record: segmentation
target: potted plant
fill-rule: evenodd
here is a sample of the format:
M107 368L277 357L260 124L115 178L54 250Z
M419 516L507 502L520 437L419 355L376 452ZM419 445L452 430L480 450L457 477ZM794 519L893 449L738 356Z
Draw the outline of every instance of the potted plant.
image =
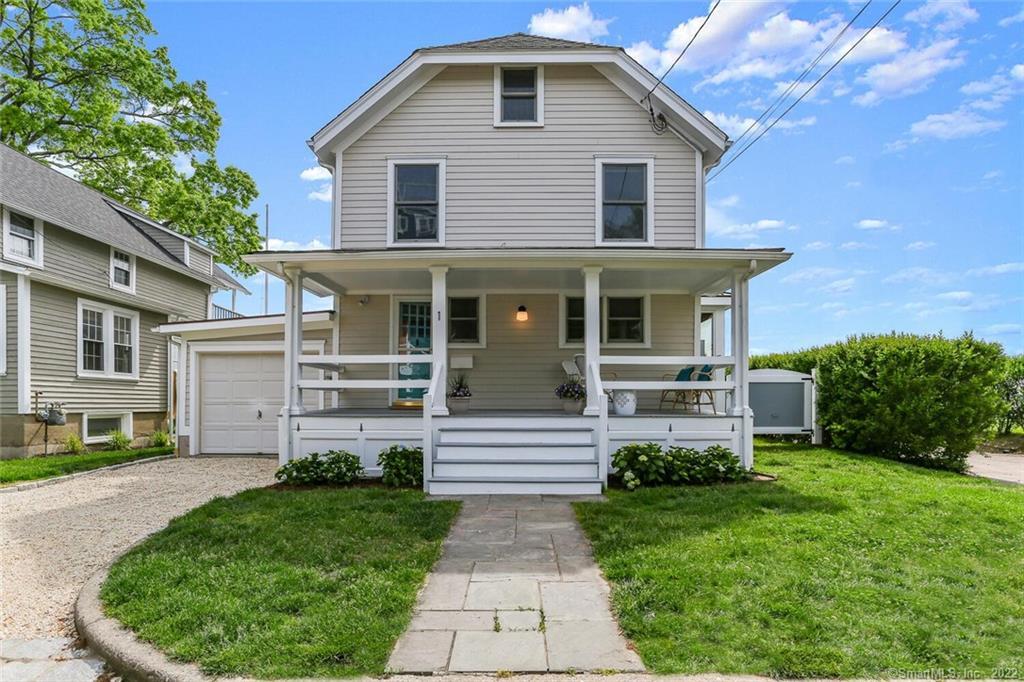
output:
M555 395L562 400L563 409L568 413L573 413L578 414L582 413L586 398L586 389L578 378L572 378L560 385L555 390Z
M447 402L450 412L454 414L465 414L469 409L472 394L465 374L459 374L450 379L449 384L449 389L447 395Z

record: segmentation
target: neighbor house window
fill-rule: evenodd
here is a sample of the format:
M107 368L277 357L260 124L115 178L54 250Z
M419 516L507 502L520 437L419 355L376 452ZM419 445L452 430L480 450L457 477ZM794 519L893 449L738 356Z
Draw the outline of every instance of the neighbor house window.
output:
M601 338L603 344L649 345L649 298L645 296L610 296L602 298ZM561 345L566 346L583 344L585 339L585 305L584 298L566 296L562 301L562 327Z
M115 308L99 303L79 299L78 307L79 331L78 337L79 349L79 376L94 378L119 378L138 379L139 333L139 316L137 312Z
M43 232L42 221L8 209L3 209L3 254L6 259L37 267L42 267L43 239Z
M443 245L444 219L444 180L445 166L443 160L389 160L388 176L389 194L389 245Z
M111 249L110 270L111 279L110 284L112 288L134 293L135 289L135 257L131 255L115 249Z
M543 124L544 82L542 66L496 66L494 76L494 126L539 126Z
M111 431L119 431L132 438L132 417L131 413L83 413L83 442L91 444L107 442Z
M597 180L597 244L608 244L653 243L652 207L653 185L653 159L599 159L595 168Z
M449 301L449 325L448 334L450 344L456 346L482 346L485 342L485 332L484 299L480 297L451 297Z

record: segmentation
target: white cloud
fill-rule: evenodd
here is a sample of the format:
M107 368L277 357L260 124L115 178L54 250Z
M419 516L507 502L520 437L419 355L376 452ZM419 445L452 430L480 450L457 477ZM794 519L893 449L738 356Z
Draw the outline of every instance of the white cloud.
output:
M1000 178L1005 174L1000 170L994 170L986 172L982 177L982 180L985 181L994 180Z
M858 229L867 230L881 230L885 229L894 231L899 230L901 226L891 224L888 220L873 218L859 220L855 225Z
M781 230L788 227L785 221L773 219L762 219L748 223L718 224L708 224L708 231L717 236L731 239L744 240L754 239L764 232Z
M1006 125L1006 121L987 118L975 112L962 107L951 112L943 114L930 114L923 119L912 124L910 129L911 135L947 140L957 139L987 134L1000 130Z
M321 181L331 179L331 174L329 170L321 166L314 166L304 169L300 174L300 178L305 181Z
M999 26L1005 28L1017 23L1024 22L1024 7L1016 14L1008 16L1002 19L998 23Z
M804 249L810 251L819 251L827 249L830 247L830 243L823 241L813 241L808 243L804 247Z
M932 241L914 241L907 244L904 248L907 251L920 251L928 249L933 247L937 244Z
M952 53L959 43L956 37L939 41L920 49L909 50L901 53L891 61L871 66L856 82L867 85L868 91L853 98L854 103L863 106L872 106L884 99L895 98L917 93L925 90L940 73L961 66L964 62L963 53Z
M296 251L317 250L330 249L328 245L320 241L318 237L314 237L312 240L303 243L291 240L284 240L277 238L271 238L267 241L266 250L275 251Z
M837 165L853 165L856 161L855 157L849 155L845 155L837 158L834 162Z
M815 125L817 121L816 116L807 116L800 119L790 120L792 119L782 119L773 127L776 129L786 130L793 129Z
M307 198L311 200L326 202L331 202L332 198L332 188L330 183L324 183L319 188L308 193Z
M714 201L714 205L721 207L733 207L737 206L740 202L740 198L737 194L733 194Z
M822 292L828 294L844 294L849 292L853 289L856 279L851 277L833 281L819 289Z
M571 5L562 10L546 9L541 13L532 15L528 29L531 34L584 42L593 42L598 38L608 35L608 25L614 19L601 19L596 17L591 10L587 1L579 5Z
M949 283L954 277L949 273L938 271L925 267L908 267L900 270L886 277L882 280L884 283L897 284L921 284L937 286Z
M187 178L192 176L194 174L195 170L192 164L192 160L190 156L179 151L172 156L172 163L175 171Z
M944 32L954 31L977 20L979 16L978 12L970 6L968 0L929 0L922 5L905 15L905 19L924 25L930 25L936 20L941 20L934 26L938 30Z
M753 131L759 129L761 125L755 125L756 118L748 117L743 117L739 115L731 115L723 113L717 113L713 111L705 111L704 115L731 138L736 139L744 133L749 127L754 126Z
M1017 64L1012 67L1010 71L1012 77L1017 80L1024 80L1024 64Z
M996 265L971 269L966 272L971 276L994 276L1013 273L1024 272L1024 262L1009 262Z
M980 97L966 103L966 107L988 111L994 111L1001 108L1014 97L1024 92L1024 64L1013 65L1008 73L998 72L986 79L969 82L960 88L960 91L966 95Z
M844 272L837 268L818 266L810 266L795 271L783 277L780 281L784 283L801 283L815 281L832 278L840 275Z
M845 187L850 188L859 188L863 185L861 181L848 181L845 185Z
M1000 323L987 326L981 330L983 334L990 335L1019 334L1024 330L1024 326L1016 323Z
M937 295L936 298L947 301L963 302L972 299L974 295L972 292L968 291L959 290L957 291L949 291Z
M839 248L846 251L875 249L875 246L864 242L854 241L848 241L841 244Z

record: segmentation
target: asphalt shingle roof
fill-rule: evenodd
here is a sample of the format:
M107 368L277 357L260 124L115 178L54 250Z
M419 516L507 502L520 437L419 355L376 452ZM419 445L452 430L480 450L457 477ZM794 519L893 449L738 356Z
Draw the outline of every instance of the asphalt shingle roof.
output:
M486 39L422 48L421 51L469 51L476 50L485 51L489 50L502 51L521 49L528 50L563 49L578 49L609 48L609 46L519 33L515 33Z

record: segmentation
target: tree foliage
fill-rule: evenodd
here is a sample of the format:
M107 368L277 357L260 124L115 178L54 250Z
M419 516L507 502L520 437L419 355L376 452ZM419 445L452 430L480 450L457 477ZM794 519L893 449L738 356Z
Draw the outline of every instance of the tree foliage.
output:
M71 175L133 208L141 210L182 233L203 240L218 251L221 261L248 274L253 269L239 259L242 254L261 248L256 215L246 210L258 194L254 179L236 167L219 165L215 157L221 120L203 82L180 81L164 46L151 49L144 42L155 33L141 0L0 0L0 141Z

